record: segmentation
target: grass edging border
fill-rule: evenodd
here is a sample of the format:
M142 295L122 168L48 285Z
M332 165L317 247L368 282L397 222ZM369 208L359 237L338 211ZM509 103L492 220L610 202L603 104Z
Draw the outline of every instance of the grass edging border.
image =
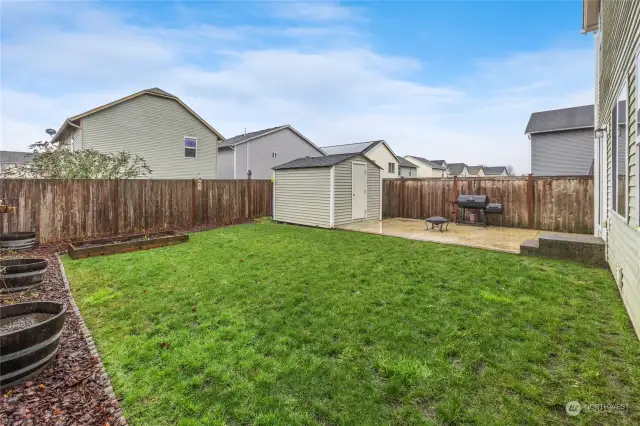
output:
M69 293L69 304L71 309L77 317L85 340L89 349L91 356L95 358L103 380L105 384L104 391L110 399L115 411L113 414L115 419L115 424L122 426L128 426L127 419L123 416L121 407L116 396L110 379L99 354L90 332L84 320L70 288L62 260L59 253L56 253L65 290Z

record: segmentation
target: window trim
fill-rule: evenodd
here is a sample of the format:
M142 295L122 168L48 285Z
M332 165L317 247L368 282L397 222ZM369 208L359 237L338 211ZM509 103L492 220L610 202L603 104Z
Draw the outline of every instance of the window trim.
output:
M194 149L196 154L195 157L190 157L186 156L186 151L183 151L184 158L192 158L197 159L198 157L198 139L197 137L187 136L185 135L183 139L183 149ZM195 140L196 144L196 146L195 148L187 147L185 145L186 139L191 139Z

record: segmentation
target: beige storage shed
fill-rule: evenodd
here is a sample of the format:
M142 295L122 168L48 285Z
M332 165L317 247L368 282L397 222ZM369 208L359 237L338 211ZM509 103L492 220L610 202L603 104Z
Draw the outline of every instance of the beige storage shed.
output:
M273 190L273 220L281 222L327 228L331 228L366 220L381 220L381 209L382 189L381 168L372 161L360 154L339 154L321 157L307 157L294 160L273 168L275 175Z

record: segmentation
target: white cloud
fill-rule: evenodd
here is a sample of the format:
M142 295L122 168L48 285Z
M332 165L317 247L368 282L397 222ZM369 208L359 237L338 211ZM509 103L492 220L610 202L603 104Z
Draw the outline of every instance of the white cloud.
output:
M433 69L434 64L425 64L415 58L378 54L355 28L330 24L301 25L216 27L195 21L188 28L132 25L124 16L83 4L80 11L65 8L58 25L38 26L38 32L9 23L13 36L3 41L2 60L2 142L4 149L25 149L33 140L44 138L44 128L60 126L64 118L145 88L157 86L177 95L226 136L289 122L319 145L326 145L384 138L398 154L411 154L454 162L514 165L520 174L528 170L528 141L523 134L530 112L590 102L591 73L591 51L551 49L483 60L447 85L425 84L423 66ZM326 21L347 20L346 14L326 11L314 15ZM28 60L29 54L44 58L49 65ZM305 7L343 8L334 4L312 4ZM28 19L38 22L31 8Z
M342 6L337 2L311 1L281 1L270 4L271 13L275 17L299 21L328 21L345 20L362 19L362 14L360 9Z

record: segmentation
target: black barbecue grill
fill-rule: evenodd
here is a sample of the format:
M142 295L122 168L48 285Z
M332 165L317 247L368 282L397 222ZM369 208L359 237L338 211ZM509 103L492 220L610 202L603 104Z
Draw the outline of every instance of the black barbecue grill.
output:
M504 212L504 208L503 204L495 203L489 203L489 199L487 195L459 195L455 202L461 210L461 214L456 216L455 224L472 224L476 225L479 223L487 227L487 214L501 214ZM470 221L467 216L467 210L477 210L480 216L480 221Z

